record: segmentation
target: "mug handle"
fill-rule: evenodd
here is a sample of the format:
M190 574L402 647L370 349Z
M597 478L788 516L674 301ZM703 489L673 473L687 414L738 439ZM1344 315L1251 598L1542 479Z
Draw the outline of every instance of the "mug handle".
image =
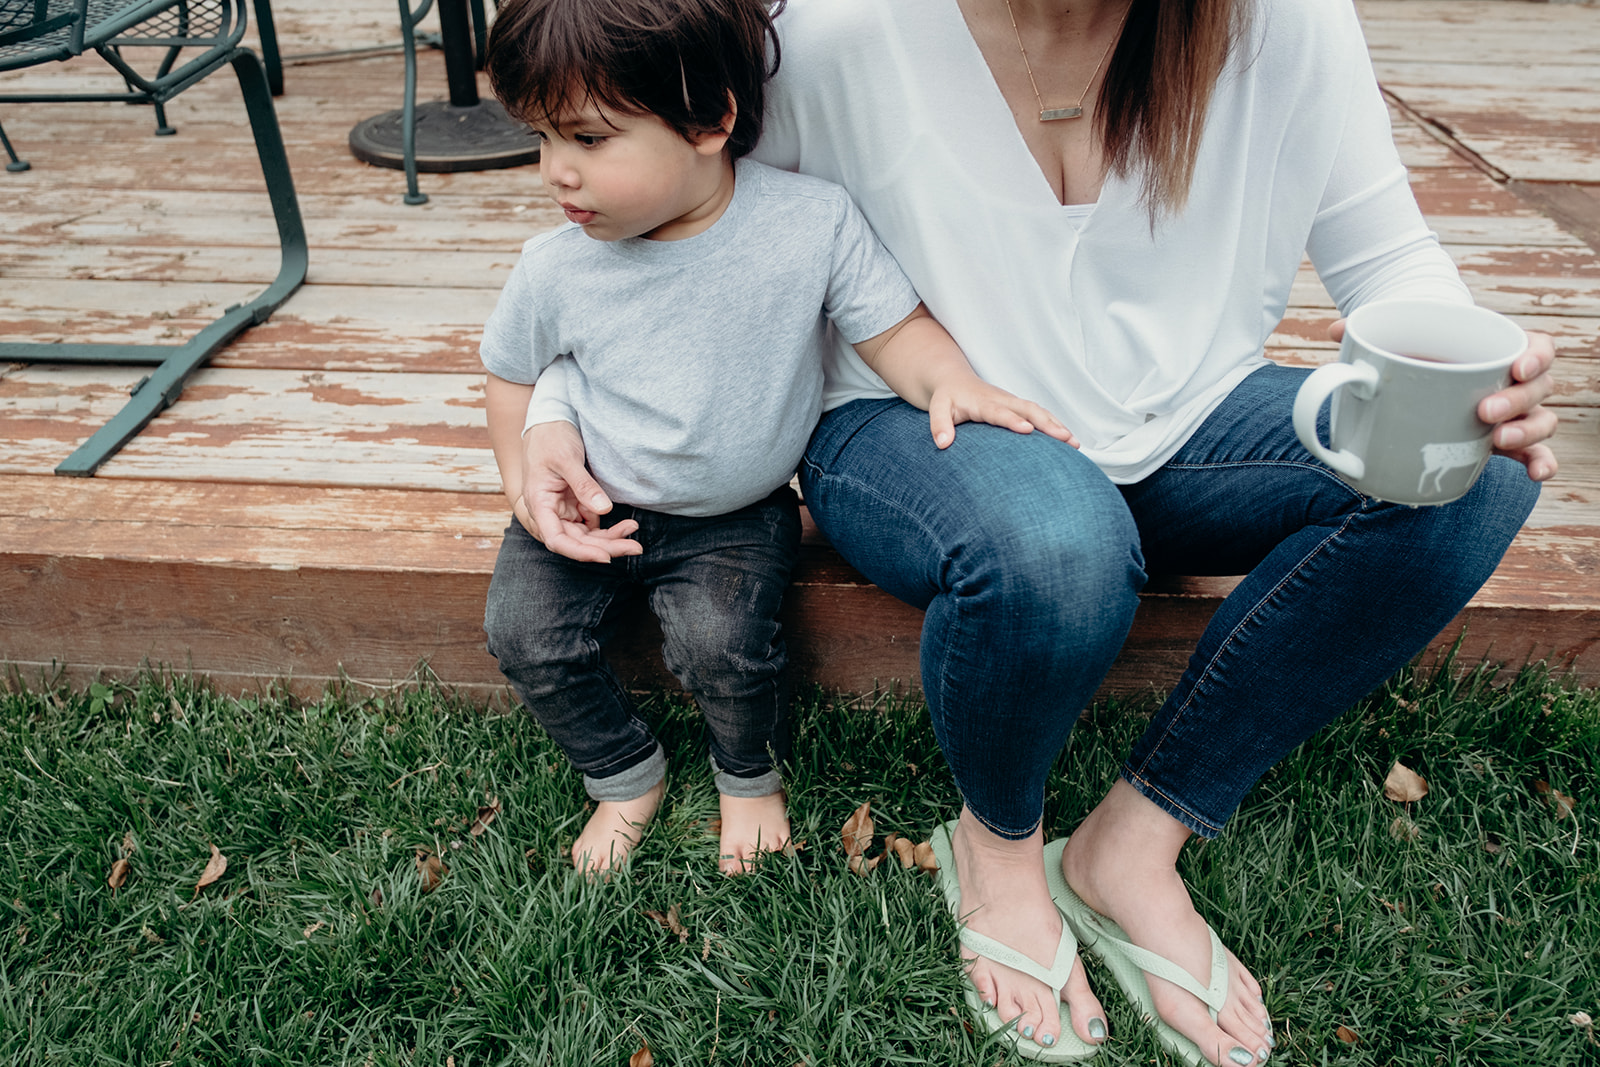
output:
M1333 452L1320 441L1317 431L1317 418L1322 407L1339 388L1348 385L1363 385L1370 391L1377 385L1380 376L1378 368L1367 362L1342 363L1323 365L1314 371L1302 384L1297 393L1293 410L1293 425L1299 439L1312 455L1340 474L1352 480L1360 480L1365 474L1364 460L1348 449Z

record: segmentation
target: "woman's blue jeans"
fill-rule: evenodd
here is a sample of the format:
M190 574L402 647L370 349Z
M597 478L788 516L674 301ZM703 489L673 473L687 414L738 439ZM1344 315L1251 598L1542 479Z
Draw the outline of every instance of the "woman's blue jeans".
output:
M859 400L825 414L800 468L803 493L816 522L848 561L878 585L926 612L919 665L934 728L967 807L997 835L1020 840L1040 826L1046 775L1127 636L1147 573L1246 575L1211 619L1185 674L1131 752L1121 773L1140 792L1199 835L1214 837L1262 773L1426 647L1492 573L1539 495L1520 463L1495 456L1469 495L1450 505L1422 509L1386 504L1359 494L1304 451L1291 426L1292 399L1308 371L1270 366L1244 380L1167 464L1139 484L1117 487L1076 450L1041 434L1021 435L987 425L963 424L946 452L933 446L926 414L899 400Z

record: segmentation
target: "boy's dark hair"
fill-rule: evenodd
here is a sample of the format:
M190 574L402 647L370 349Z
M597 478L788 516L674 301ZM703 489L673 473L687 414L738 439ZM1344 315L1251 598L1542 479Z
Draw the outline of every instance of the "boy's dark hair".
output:
M485 68L495 95L512 115L529 122L551 122L568 109L592 103L623 115L654 114L688 140L718 130L732 96L737 118L726 148L734 159L749 153L759 140L764 114L764 81L778 69L779 44L771 21L784 4L769 10L767 0L507 0L498 8L487 46ZM766 46L771 39L771 67Z

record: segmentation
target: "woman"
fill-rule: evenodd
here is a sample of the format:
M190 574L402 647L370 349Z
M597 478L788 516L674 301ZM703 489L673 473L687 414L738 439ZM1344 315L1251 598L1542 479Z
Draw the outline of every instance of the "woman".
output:
M873 581L926 611L920 670L934 726L965 803L946 845L971 979L989 1027L1005 1025L1025 1054L1054 1059L1088 1054L1106 1035L1104 1014L1078 966L1039 980L1076 929L1150 1013L1161 1040L1189 1061L1254 1067L1275 1043L1258 982L1210 933L1174 869L1189 834L1214 837L1259 775L1425 647L1492 572L1556 465L1548 445L1551 341L1534 334L1510 387L1479 406L1500 451L1469 496L1447 507L1408 509L1362 497L1304 452L1289 423L1293 396L1306 371L1271 366L1262 347L1283 312L1303 252L1308 252L1343 315L1371 299L1402 295L1471 301L1412 200L1350 0L792 0L778 21L783 51L759 158L843 183L982 377L1051 409L1082 441L1081 452L1047 438L971 425L942 453L927 439L926 416L898 400L842 347L829 358L826 409L800 472L808 508L839 551ZM1147 572L1246 575L1212 620L1184 677L1134 748L1109 794L1046 862L1041 820L1044 778L1124 640ZM582 446L570 425L550 424L528 433L528 502L547 541L602 559L630 551L626 527L595 529L606 501L582 470Z

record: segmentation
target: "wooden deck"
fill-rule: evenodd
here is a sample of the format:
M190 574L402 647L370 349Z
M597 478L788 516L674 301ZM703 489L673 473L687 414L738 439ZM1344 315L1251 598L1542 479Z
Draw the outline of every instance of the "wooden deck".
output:
M32 680L57 666L125 673L148 663L204 672L225 688L276 678L311 691L340 676L380 685L409 678L422 662L445 683L492 692L502 684L481 634L482 603L505 517L483 423L477 335L523 239L560 221L540 194L536 169L421 177L429 205L402 205L403 175L354 161L345 140L357 120L398 106L403 66L399 52L335 60L295 57L398 40L390 0L279 0L273 5L288 66L278 109L311 242L310 281L267 323L248 331L192 380L181 399L90 480L52 477L51 469L117 409L144 370L0 364L0 658ZM1361 0L1375 62L1395 109L1396 133L1421 204L1481 302L1558 339L1562 470L1494 579L1439 643L1466 633L1466 652L1515 662L1542 657L1600 683L1600 66L1600 7L1487 0ZM117 105L5 106L0 119L33 170L0 174L0 338L157 341L193 329L269 282L276 268L276 242L235 84L220 74L169 106L177 137L154 138L150 112ZM843 690L915 681L919 614L869 586L814 539L790 599L791 643L803 676ZM1108 690L1169 687L1228 582L1181 580L1150 591ZM1308 269L1269 353L1287 364L1329 360L1331 302ZM0 77L0 84L99 85L112 76L96 59ZM662 678L643 627L618 654L643 680ZM443 95L442 60L423 55L422 96Z

